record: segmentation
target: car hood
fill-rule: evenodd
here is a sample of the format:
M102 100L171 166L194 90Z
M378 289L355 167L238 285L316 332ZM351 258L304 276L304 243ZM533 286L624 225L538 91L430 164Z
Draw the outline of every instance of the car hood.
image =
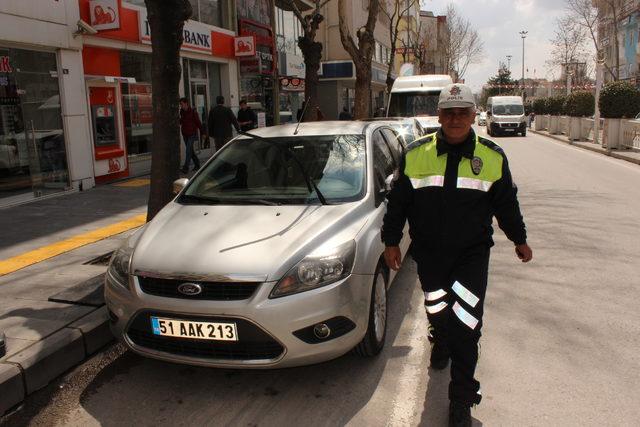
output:
M134 274L143 272L167 276L195 279L199 277L221 280L238 280L265 281L278 280L294 265L317 247L333 239L343 239L338 244L353 239L366 221L366 212L360 203L349 203L340 205L268 206L199 206L170 203L146 227L135 246L132 261L132 270Z

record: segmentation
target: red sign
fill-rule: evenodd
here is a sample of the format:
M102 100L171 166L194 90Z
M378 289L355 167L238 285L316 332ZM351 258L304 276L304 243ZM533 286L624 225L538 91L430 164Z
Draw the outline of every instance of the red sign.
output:
M234 50L235 56L242 57L246 56L248 57L256 55L255 36L243 36L241 37L235 37L234 42Z
M0 72L5 73L11 73L14 71L13 70L9 62L10 58L9 56L0 56Z

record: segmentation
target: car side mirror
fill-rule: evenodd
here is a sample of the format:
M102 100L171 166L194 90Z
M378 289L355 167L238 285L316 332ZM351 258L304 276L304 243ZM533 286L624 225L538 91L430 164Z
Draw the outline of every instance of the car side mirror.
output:
M185 188L189 181L187 178L182 178L175 180L173 183L173 193L176 194L180 193L184 188Z

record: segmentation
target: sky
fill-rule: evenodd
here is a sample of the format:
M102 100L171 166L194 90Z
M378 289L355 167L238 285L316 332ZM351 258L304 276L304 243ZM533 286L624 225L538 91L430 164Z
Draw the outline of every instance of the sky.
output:
M484 43L484 59L479 63L470 65L464 77L466 82L475 92L479 92L490 76L496 76L500 61L507 63L506 55L512 55L510 67L513 79L522 79L522 40L519 31L529 31L525 40L525 78L534 77L534 69L536 78L558 78L561 72L557 67L550 69L545 63L549 58L552 47L550 41L554 37L555 19L565 14L565 1L561 0L421 0L421 9L433 12L437 15L445 14L448 3L453 3L461 15L470 21L472 25L478 32Z

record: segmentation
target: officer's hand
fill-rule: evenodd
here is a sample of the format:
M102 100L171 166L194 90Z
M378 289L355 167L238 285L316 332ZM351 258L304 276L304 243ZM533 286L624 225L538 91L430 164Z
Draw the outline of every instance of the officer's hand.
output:
M385 248L384 254L384 258L387 265L391 269L396 271L400 269L401 263L401 252L399 246L390 246Z
M530 261L531 260L533 256L532 249L525 243L526 244L517 245L515 246L515 250L516 254L521 261L525 263Z

